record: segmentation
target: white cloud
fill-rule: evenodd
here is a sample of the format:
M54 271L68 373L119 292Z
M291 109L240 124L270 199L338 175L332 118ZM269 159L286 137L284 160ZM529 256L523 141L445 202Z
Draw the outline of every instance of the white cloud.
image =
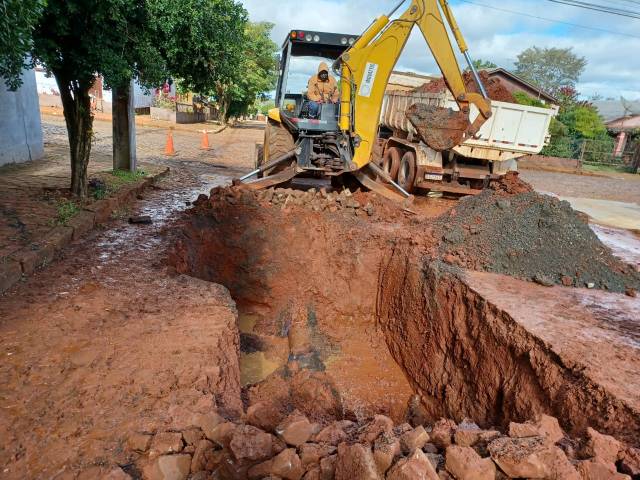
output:
M578 87L585 97L597 93L607 97L640 98L640 39L602 32L581 29L493 10L458 0L451 0L454 13L467 40L473 57L487 59L507 68L512 67L518 53L533 45L544 47L573 47L576 53L587 58L588 65ZM269 21L275 24L273 38L280 45L288 32L294 28L345 33L361 33L378 14L389 11L397 1L393 0L242 0L253 21ZM543 0L473 0L473 2L576 24L640 36L640 20L629 19L556 4ZM398 68L424 73L437 73L438 69L419 32L414 32L398 64Z

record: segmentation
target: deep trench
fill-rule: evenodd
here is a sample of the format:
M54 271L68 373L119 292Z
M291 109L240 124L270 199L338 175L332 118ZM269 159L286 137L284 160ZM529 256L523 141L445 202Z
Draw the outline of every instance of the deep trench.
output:
M463 274L439 263L429 263L410 239L400 239L387 229L368 228L360 219L333 220L327 216L308 213L291 214L243 204L219 208L195 210L188 219L172 260L178 271L227 286L238 306L244 354L257 356L262 362L267 351L274 368L294 360L306 368L327 371L334 379L349 411L356 417L384 413L399 421L405 419L412 394L419 395L422 414L432 421L444 417L461 421L467 417L483 427L506 428L511 421L524 422L539 413L555 415L566 430L580 435L588 425L636 443L640 429L637 414L566 365L547 346L466 285ZM245 382L261 380L260 372L253 378L245 378Z

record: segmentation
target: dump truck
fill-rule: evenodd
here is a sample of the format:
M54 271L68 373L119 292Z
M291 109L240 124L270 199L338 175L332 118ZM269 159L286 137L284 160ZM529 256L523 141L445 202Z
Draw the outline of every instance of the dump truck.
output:
M380 125L375 160L393 180L408 192L424 189L457 193L467 193L469 189L482 189L489 181L517 168L516 160L521 157L539 153L549 140L549 128L551 120L558 112L557 107L544 108L491 100L491 115L482 125L475 135L448 149L438 151L430 148L412 122L411 112L414 105L420 104L457 110L457 105L449 92L437 93L428 93L417 91L390 91L385 94L380 117ZM479 113L472 105L469 119L473 122Z

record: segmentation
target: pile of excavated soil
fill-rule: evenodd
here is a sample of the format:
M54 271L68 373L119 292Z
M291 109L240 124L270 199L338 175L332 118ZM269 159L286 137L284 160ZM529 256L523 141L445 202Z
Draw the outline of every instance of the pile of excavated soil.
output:
M457 207L448 212L436 221L442 235L439 253L445 261L462 267L505 274L547 285L558 284L632 293L640 287L640 274L613 255L568 202L534 192L529 185L518 179L517 174L511 173L477 196L462 199Z
M515 103L514 97L498 78L490 78L486 71L480 71L479 75L488 95L491 100L513 103ZM440 78L425 84L415 89L415 92L424 93L440 93L445 92L448 88L444 79ZM466 88L469 92L480 93L480 92L471 72L465 72L463 76Z
M293 480L400 479L453 479L538 478L570 480L593 478L629 479L640 472L640 451L623 444L590 428L583 440L570 439L561 429L556 418L544 415L526 423L511 423L506 435L494 429L484 430L468 419L458 424L454 420L442 419L432 424L424 422L416 411L408 419L410 423L397 424L383 414L361 421L343 419L332 408L324 413L332 414L319 421L297 409L285 415L272 415L282 410L275 401L251 405L242 419L228 419L213 411L195 414L187 428L150 434L146 432L132 433L127 442L132 465L148 479L186 478L202 480L210 478L255 480L269 478ZM301 392L308 394L307 404L313 403L317 396L313 388Z

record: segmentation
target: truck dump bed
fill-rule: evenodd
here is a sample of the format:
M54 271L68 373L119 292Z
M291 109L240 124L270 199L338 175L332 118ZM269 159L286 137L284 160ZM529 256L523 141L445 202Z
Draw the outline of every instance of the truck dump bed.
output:
M457 153L466 157L492 161L506 161L526 155L539 153L548 141L549 137L548 131L551 120L557 113L557 108L543 108L504 102L492 101L492 117L482 126L476 138L468 139L453 149ZM411 105L419 103L458 110L458 106L448 93L421 93L392 91L385 94L381 115L381 125L396 132L400 131L408 134L410 138L415 138L418 134L406 117L405 112ZM470 117L472 123L477 116L478 111L472 105Z

